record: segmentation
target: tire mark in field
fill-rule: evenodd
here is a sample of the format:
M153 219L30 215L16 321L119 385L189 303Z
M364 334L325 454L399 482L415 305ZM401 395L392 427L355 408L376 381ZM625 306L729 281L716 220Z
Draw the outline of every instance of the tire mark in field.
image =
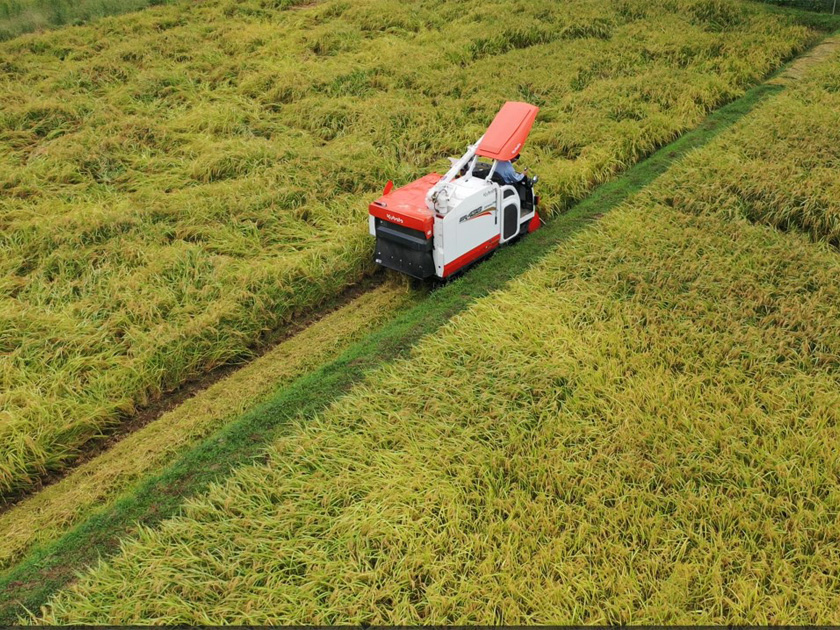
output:
M426 299L334 360L279 392L275 398L240 418L175 461L168 469L147 480L106 509L85 520L54 543L33 550L23 561L0 577L0 624L14 623L19 615L34 612L56 591L69 585L80 570L117 551L119 540L134 533L139 525L152 526L178 513L184 499L202 492L211 483L221 481L237 468L257 460L265 446L290 422L312 418L370 372L408 353L413 345L481 297L500 289L564 241L645 187L690 151L703 146L736 123L763 101L786 88L795 78L781 84L777 79L793 68L793 62L738 99L710 114L699 126L595 190L572 209L514 247L503 249L468 275L434 292Z
M810 50L793 61L782 71L774 78L767 82L771 85L787 86L801 79L811 67L825 61L840 50L840 34L836 34L825 39Z

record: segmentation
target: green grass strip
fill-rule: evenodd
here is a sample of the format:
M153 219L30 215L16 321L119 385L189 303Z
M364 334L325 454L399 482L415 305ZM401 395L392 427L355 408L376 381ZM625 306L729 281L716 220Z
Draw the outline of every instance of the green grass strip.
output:
M109 16L141 10L147 7L170 3L174 0L0 0L0 41L8 40L23 34L35 31L56 28L68 25L78 25Z
M530 267L554 247L627 199L659 176L686 153L702 146L731 126L771 94L784 90L784 86L761 84L709 116L701 126L669 144L595 192L565 214L513 247L504 249L460 279L430 293L429 297L345 352L341 357L294 382L266 403L249 412L197 446L159 474L147 479L108 509L90 518L51 544L34 550L0 579L0 624L14 623L20 614L37 611L54 592L68 584L77 572L118 550L120 539L131 535L138 525L151 526L178 513L185 498L199 494L241 466L258 461L264 449L292 420L312 418L364 377L371 370L407 354L418 339L434 331L478 299L498 289Z
M835 0L757 0L776 7L792 8L812 12L818 12L833 13L840 3L836 3Z

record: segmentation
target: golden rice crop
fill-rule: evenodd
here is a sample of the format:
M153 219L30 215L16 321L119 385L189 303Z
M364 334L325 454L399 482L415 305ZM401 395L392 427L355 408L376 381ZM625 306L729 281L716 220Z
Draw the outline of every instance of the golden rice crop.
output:
M743 120L736 133L729 134L712 149L698 152L684 168L677 171L672 185L680 192L677 196L670 196L670 186L659 186L660 200L697 213L719 213L729 217L743 217L784 230L801 230L815 240L824 241L836 247L840 246L840 44L840 39L834 38L833 55L823 62L812 65L794 84L756 114Z
M25 487L45 471L63 468L84 443L142 404L207 369L246 354L261 334L284 324L370 272L371 245L365 233L366 203L389 178L404 183L477 138L504 99L526 99L543 107L525 160L542 175L550 212L560 211L600 182L699 121L708 110L733 97L814 38L815 32L756 4L734 0L647 1L401 2L394 0L328 1L287 12L287 2L213 0L155 8L86 26L14 39L0 46L0 348L0 493Z
M301 375L339 354L368 333L370 329L385 322L415 297L403 287L388 284L368 292L286 340L262 356L179 405L147 426L128 436L100 455L75 469L63 479L0 514L0 569L6 569L34 545L52 541L95 511L101 509L146 475L158 471L175 457Z
M835 455L840 427L840 260L834 247L752 222L752 213L698 212L685 200L714 181L718 160L749 144L756 125L792 103L809 102L816 83L830 81L838 58L810 73L805 88L778 95L589 230L572 238L510 287L485 298L416 348L412 356L377 372L311 423L302 424L270 448L267 463L247 468L188 504L184 514L123 543L121 552L54 599L40 620L52 623L359 623L384 624L595 623L834 624L838 622L840 544L835 525L840 503L840 462ZM820 146L821 130L805 125L783 133ZM750 169L742 177L763 184L762 169ZM823 195L818 177L807 196Z
M268 463L247 468L186 506L185 514L122 544L121 553L87 574L51 602L41 623L289 623L454 624L587 623L837 623L840 486L836 446L840 433L840 259L825 247L742 220L680 212L668 206L639 203L607 215L596 227L574 238L508 289L483 299L417 348L413 356L376 373L314 422L300 426L268 450Z

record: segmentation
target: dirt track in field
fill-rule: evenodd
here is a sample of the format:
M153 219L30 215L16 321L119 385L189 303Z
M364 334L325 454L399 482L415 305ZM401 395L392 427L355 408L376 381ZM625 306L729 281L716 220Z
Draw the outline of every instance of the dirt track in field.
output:
M802 78L809 68L826 60L840 49L840 33L827 38L809 51L796 59L782 72L768 83L772 85L782 85L786 86Z

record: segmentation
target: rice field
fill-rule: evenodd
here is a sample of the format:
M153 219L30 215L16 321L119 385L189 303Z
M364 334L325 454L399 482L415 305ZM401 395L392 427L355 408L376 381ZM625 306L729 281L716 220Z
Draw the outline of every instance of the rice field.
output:
M264 463L246 468L186 506L184 514L123 543L120 554L89 572L45 607L38 621L50 623L219 623L522 624L527 623L838 624L840 551L835 518L840 508L840 465L835 455L840 429L840 263L836 249L797 230L781 231L745 213L698 211L685 199L711 181L720 153L749 145L755 124L794 99L809 102L815 85L835 75L822 65L809 71L804 88L775 96L733 129L676 166L633 200L565 243L508 288L487 297L418 346L411 357L380 370L317 418L274 443ZM826 129L806 125L789 133L819 146ZM761 188L763 172L746 170ZM809 197L822 196L818 178Z
M125 437L100 455L74 469L67 476L0 514L0 571L8 569L33 547L53 541L96 512L111 504L135 484L164 468L167 464L295 379L340 354L367 334L371 328L382 325L419 297L397 283L390 283L366 293L284 341L268 352L180 404L143 428Z
M218 365L247 357L262 335L288 323L371 272L371 244L365 232L366 203L388 179L404 182L425 172L476 138L505 99L525 99L543 107L524 160L542 177L549 213L560 212L601 182L700 121L707 111L735 96L816 38L817 30L759 4L734 0L588 2L455 3L439 0L410 5L392 0L314 3L211 0L202 4L178 3L49 33L18 37L0 45L0 347L5 359L0 366L0 493L30 488L42 474L64 468L87 442L161 394ZM481 24L494 24L505 9L505 29L482 36Z
M811 66L787 89L759 112L742 121L737 133L729 135L712 150L699 153L677 172L672 185L680 194L671 196L670 186L661 186L658 200L697 213L716 213L730 218L742 217L781 229L801 231L814 240L840 247L840 39L834 37L830 46L820 47L831 52L824 61Z

